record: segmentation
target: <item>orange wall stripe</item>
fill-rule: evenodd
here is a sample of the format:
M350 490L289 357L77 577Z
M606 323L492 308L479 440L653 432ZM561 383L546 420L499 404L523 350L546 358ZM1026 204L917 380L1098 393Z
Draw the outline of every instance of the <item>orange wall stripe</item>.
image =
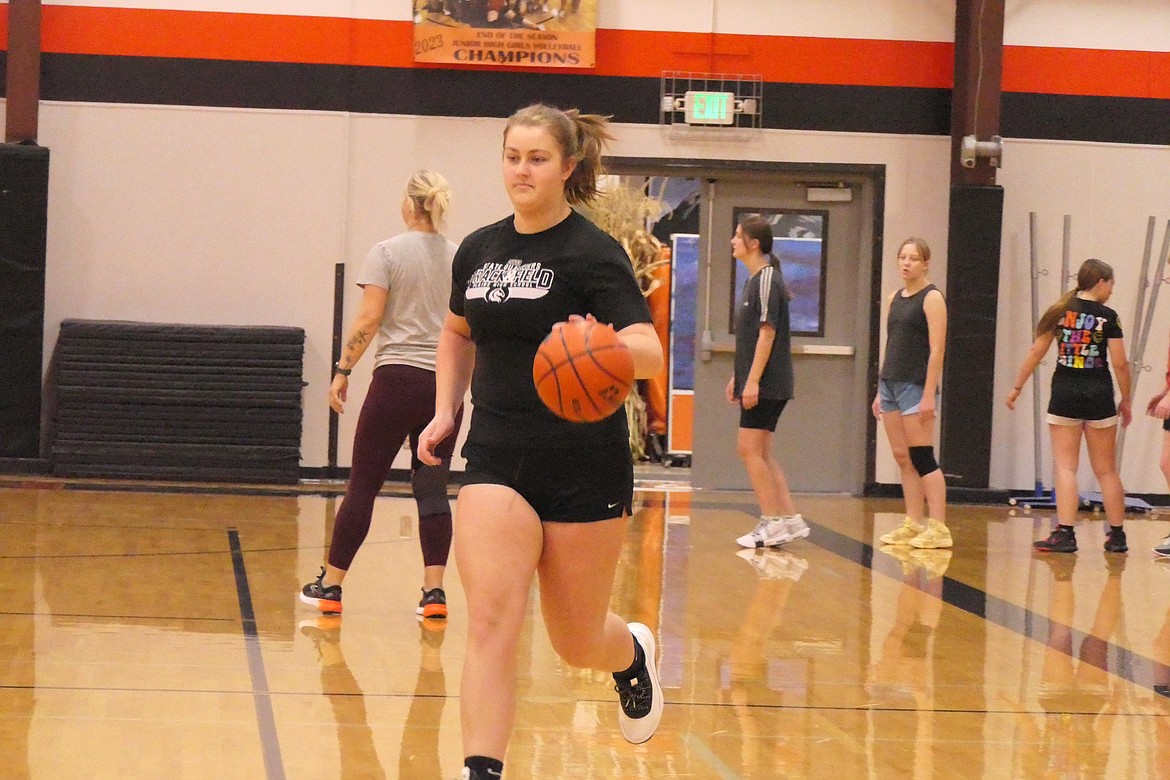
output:
M65 6L45 6L43 10L42 49L47 52L82 54L314 63L344 62L348 57L352 20L333 18Z
M813 38L778 36L742 36L615 30L597 30L597 75L660 77L663 70L751 74L761 75L766 82L950 88L952 84L953 45L949 43Z
M1170 52L1119 51L1012 46L1004 48L1003 91L1123 97L1141 97L1170 99Z
M43 9L42 51L56 53L413 68L411 23L340 18L46 5ZM599 29L596 35L598 66L594 69L529 70L604 76L658 78L666 70L758 74L767 82L950 89L952 85L953 47L951 43L711 34ZM1004 91L1170 99L1170 53L1013 46L1004 48ZM7 42L7 4L0 13L0 47Z

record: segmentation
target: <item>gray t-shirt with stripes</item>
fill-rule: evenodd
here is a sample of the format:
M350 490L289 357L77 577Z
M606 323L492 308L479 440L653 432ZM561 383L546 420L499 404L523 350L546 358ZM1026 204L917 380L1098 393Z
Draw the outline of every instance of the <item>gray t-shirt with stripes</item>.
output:
M788 296L781 272L767 264L746 282L736 313L735 395L740 396L751 368L761 325L768 323L775 328L776 333L771 352L760 382L760 398L772 400L791 400L794 396L794 376L791 349L790 317Z

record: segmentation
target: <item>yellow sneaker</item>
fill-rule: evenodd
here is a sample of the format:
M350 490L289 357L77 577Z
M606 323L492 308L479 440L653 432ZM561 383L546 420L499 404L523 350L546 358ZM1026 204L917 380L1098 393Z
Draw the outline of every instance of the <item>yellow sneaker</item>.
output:
M935 579L945 576L952 557L952 551L948 549L922 549L914 548L909 555L920 564L927 574L928 579Z
M945 525L933 519L928 519L927 526L921 533L911 539L908 543L913 547L923 549L950 548L953 544L951 533Z
M915 559L911 554L913 549L904 543L900 545L882 545L879 549L880 552L887 554L899 561L903 575L908 575L912 574L922 566L921 562Z
M886 545L905 545L910 543L910 540L922 533L924 528L916 523L908 516L904 520L901 526L894 530L883 535L879 538L882 543Z

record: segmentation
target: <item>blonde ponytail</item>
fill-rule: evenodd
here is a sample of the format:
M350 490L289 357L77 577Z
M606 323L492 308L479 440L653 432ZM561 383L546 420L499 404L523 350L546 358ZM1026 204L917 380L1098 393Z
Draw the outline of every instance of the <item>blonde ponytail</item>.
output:
M442 226L450 205L450 189L447 180L439 173L423 168L413 174L407 184L406 195L413 203L416 214L427 219L436 230Z

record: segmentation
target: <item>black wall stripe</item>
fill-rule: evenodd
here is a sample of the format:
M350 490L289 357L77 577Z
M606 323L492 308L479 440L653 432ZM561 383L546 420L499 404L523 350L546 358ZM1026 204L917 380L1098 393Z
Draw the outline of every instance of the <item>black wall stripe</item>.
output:
M388 68L45 53L42 57L42 100L337 111L456 117L506 117L517 108L535 101L610 115L620 123L657 124L660 81L655 78L416 68ZM764 128L797 130L950 135L950 89L769 83L764 86ZM1170 144L1170 100L1021 93L1003 94L1001 133L1004 137L1163 145ZM0 51L0 91L4 84L4 53Z
M1050 139L1138 144L1170 145L1170 100L1147 98L1129 98L1023 93L1005 93L1002 100L1001 135L1005 137Z

